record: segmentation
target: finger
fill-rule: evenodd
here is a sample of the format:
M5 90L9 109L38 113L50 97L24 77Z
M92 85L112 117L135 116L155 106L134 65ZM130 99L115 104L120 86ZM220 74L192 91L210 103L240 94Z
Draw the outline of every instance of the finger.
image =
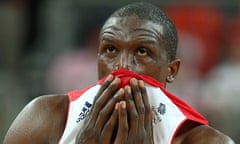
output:
M92 108L90 119L90 122L95 125L95 123L97 119L99 112L104 106L111 97L113 97L113 96L117 89L120 83L120 80L117 76L104 90L100 95L99 93L100 97L99 95L95 102Z
M92 107L89 113L86 117L84 123L85 121L85 125L87 125L89 129L93 129L93 128L95 124L96 117L98 113L99 112L94 109L97 98L101 95L106 88L107 87L108 87L113 80L114 76L113 78L113 75L110 74L105 80L98 92L95 97L93 103ZM95 113L92 113L92 111L95 111Z
M139 121L138 124L138 128L144 128L145 111L145 109L143 101L142 94L140 89L139 82L137 79L133 78L134 79L131 79L130 83L133 90L132 94L133 92L133 95L135 104L138 114Z
M110 100L100 111L98 115L94 129L96 129L97 132L101 132L106 122L109 118L114 108L115 104L121 100L124 96L124 92L123 88L122 88L117 91L119 92L116 92L114 96Z
M129 122L129 131L130 135L132 135L136 133L138 128L138 116L134 101L133 99L131 87L129 86L125 86L125 95L126 105L128 113L129 119L128 118Z
M145 109L145 116L144 125L146 129L150 130L152 126L152 114L151 107L149 103L147 92L146 88L143 81L141 80L140 79L139 84L140 90L142 95L144 107Z
M121 101L119 104L118 119L119 124L118 129L117 136L115 142L117 144L125 143L127 141L128 135L128 130L129 126L128 125L127 114L126 107L126 103L125 101Z
M108 75L103 84L102 84L95 97L94 96L93 107L95 105L96 101L101 95L103 92L110 84L114 79L113 75L109 74L111 75ZM93 110L92 108L90 112Z
M101 86L98 92L95 97L94 101L95 103L96 99L98 99L106 88L107 88L114 79L114 76L110 74L111 75L108 75L104 82Z
M113 96L117 90L121 81L118 77L115 77L113 81L105 88L103 92L102 91L100 95L99 93L98 99L97 97L96 102L95 104L100 106L101 107L102 105L106 105L105 104L109 99L113 97Z
M116 102L115 107L112 114L110 118L106 123L104 126L103 131L102 129L101 135L102 139L106 141L106 143L110 143L112 136L113 136L114 128L115 127L117 123L119 107L119 103L117 103Z

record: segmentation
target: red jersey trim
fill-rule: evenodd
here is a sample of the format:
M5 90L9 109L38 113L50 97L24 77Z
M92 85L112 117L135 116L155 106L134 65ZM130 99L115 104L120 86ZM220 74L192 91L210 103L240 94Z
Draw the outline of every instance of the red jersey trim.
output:
M69 102L68 105L67 120L66 118L65 128L63 129L66 129L67 124L69 120L70 105L70 103L74 101L79 98L82 94L92 87L93 86L88 86L90 87L87 87L81 90L77 90L71 91L67 93L68 95Z
M185 102L177 97L175 96L164 88L160 87L161 89L166 95L167 96L172 100L174 104L176 104L178 108L182 111L187 118L187 119L199 122L199 123L207 125L208 123L207 119L194 109Z
M68 92L69 100L71 102L76 100L77 99L84 93L89 89L94 86L89 86L80 90L76 90Z

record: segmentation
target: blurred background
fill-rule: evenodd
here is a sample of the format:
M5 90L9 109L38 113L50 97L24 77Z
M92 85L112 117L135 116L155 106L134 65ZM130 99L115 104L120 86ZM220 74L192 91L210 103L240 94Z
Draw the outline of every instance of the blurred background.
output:
M98 42L98 33L101 26L107 17L115 10L121 6L134 1L126 0L117 1L105 0L92 1L70 0L0 0L0 113L0 141L2 141L7 130L14 119L20 111L29 101L38 96L53 93L65 93L74 89L79 89L92 84L95 84L97 80L97 73L96 62ZM179 41L178 57L182 58L182 65L178 76L173 84L169 84L168 87L172 92L186 100L194 107L204 114L209 120L211 125L222 131L230 136L238 143L240 143L240 127L238 123L240 120L240 89L239 85L240 79L240 0L203 0L199 1L195 0L170 0L166 1L162 0L148 0L157 5L166 12L173 21L178 29Z

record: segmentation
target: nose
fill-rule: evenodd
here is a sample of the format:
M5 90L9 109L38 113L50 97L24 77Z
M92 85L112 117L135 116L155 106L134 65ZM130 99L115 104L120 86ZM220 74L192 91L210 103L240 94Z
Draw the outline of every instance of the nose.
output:
M131 67L132 59L133 59L128 53L124 53L120 55L119 60L116 66L116 70L123 68L125 69L129 69L130 71Z

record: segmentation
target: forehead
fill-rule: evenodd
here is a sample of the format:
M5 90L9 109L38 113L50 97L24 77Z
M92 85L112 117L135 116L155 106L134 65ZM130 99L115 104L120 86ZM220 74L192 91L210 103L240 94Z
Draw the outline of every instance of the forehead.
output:
M158 39L161 40L163 39L163 35L164 31L163 30L163 26L159 24L152 22L152 21L140 19L135 16L130 16L128 17L113 17L109 18L103 26L102 28L101 35L102 35L106 32L116 32L120 34L122 33L124 37L128 36L129 35L133 35L140 32L149 34Z

